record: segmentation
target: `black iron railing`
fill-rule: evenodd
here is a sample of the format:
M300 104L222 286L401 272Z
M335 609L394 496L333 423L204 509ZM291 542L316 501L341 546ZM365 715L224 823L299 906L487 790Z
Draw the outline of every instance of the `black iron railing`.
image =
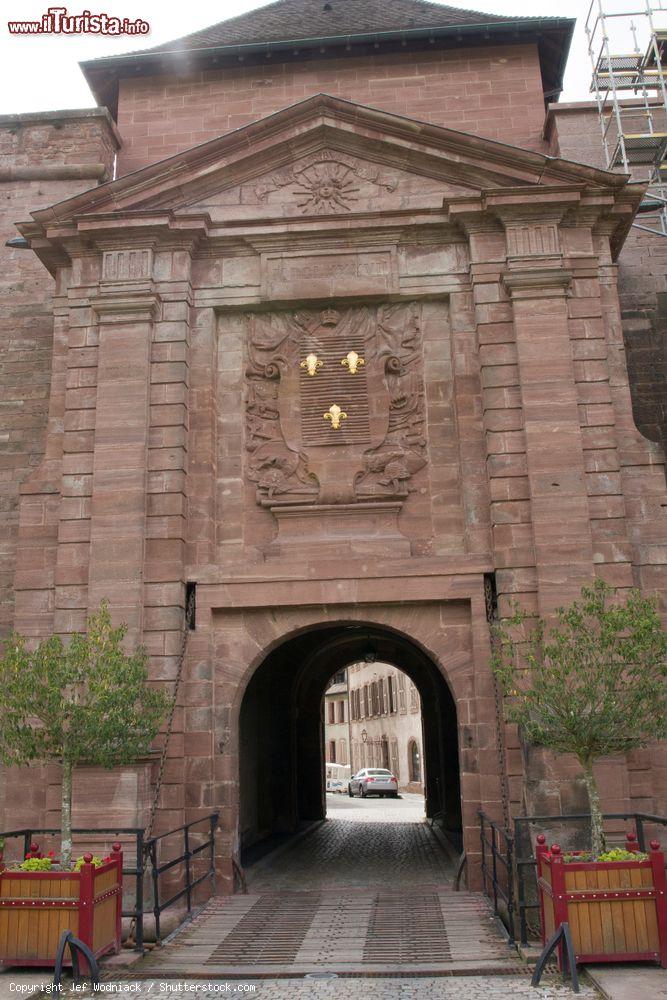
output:
M510 833L480 810L478 814L480 819L481 865L484 892L493 901L494 911L506 925L510 946L515 944L514 858L514 840Z
M144 834L143 828L132 827L120 828L76 828L72 830L73 837L87 837L87 845L98 837L104 839L105 853L109 851L114 840L119 840L123 847L124 864L123 871L124 878L128 876L135 879L134 904L133 909L123 909L122 916L132 918L135 922L135 950L143 953L143 923L144 903L143 880ZM59 828L23 828L18 830L0 832L0 837L5 841L5 853L14 861L21 861L30 850L30 844L40 837L59 837L61 832ZM129 837L134 843L134 850L127 851L125 843ZM23 842L20 852L17 844L12 852L12 839ZM134 854L133 864L126 864L126 859ZM44 844L39 845L44 850ZM16 857L10 857L14 852Z
M567 827L568 844L567 849L587 849L590 824L590 814L573 814L569 815L553 815L521 816L515 818L513 843L515 854L517 907L519 920L520 942L524 945L528 943L529 929L529 913L539 910L534 844L537 834L548 831L551 839L555 826L563 825ZM604 813L603 818L607 823L630 820L634 825L639 849L645 852L647 841L653 837L647 835L647 827L663 828L667 826L667 817L641 813ZM624 844L626 831L618 830L618 842ZM614 841L614 833L609 833L609 839Z
M153 911L155 919L156 940L161 940L161 915L166 909L185 897L187 916L192 914L195 889L206 880L210 880L211 895L215 894L215 832L219 814L214 813L152 838L144 845L150 859L153 890ZM166 900L162 900L160 890L160 877L172 871L173 884L178 887ZM162 861L161 854L172 854L175 840L183 850L174 857ZM196 830L203 825L207 827L206 831ZM179 866L181 871L175 871Z
M131 918L134 923L135 951L144 951L144 915L152 910L155 917L156 937L160 941L160 918L163 911L185 897L187 916L191 916L196 887L209 878L211 886L211 893L215 893L215 832L219 814L215 813L145 841L143 828L73 828L72 833L74 838L84 838L86 848L99 839L103 839L105 852L109 851L113 842L117 840L122 843L124 855L123 877L134 878L133 907L122 911L123 917ZM10 862L21 861L30 850L30 846L36 838L60 836L60 828L22 828L0 833L5 843L5 854ZM172 882L176 889L165 901L161 900L161 877L172 871ZM150 862L153 893L152 905L146 906L144 884L147 862ZM165 861L161 856L172 852L175 839L183 851ZM203 825L205 831L197 830ZM130 837L133 844L126 843ZM45 845L39 844L44 851Z

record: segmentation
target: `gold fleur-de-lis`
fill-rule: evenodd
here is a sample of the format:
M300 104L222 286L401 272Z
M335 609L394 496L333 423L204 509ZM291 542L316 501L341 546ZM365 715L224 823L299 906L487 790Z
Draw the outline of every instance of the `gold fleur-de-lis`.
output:
M350 351L345 358L341 360L341 365L347 368L351 374L355 375L358 371L365 363L364 359L358 355L356 351Z
M300 367L307 370L308 375L312 377L316 375L319 369L323 367L324 363L314 353L310 353L305 360L301 362Z
M343 411L335 402L323 416L325 420L330 420L333 429L339 429L341 425L341 420L349 418L348 417L347 413Z

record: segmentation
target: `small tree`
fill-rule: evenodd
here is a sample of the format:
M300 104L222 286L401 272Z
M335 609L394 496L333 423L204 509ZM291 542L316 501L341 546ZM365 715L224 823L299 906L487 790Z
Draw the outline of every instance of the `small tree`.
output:
M16 633L9 635L0 665L0 757L5 764L22 766L39 761L57 761L62 768L61 825L61 863L64 868L71 866L72 845L71 816L73 768L82 763L110 768L129 763L148 751L170 702L166 694L148 687L147 652L142 648L128 656L120 646L127 630L125 624L113 629L107 602L102 602L99 610L90 616L86 634L75 633L66 645L56 634L40 642L34 650L29 650L26 638Z
M581 599L557 611L553 626L538 618L530 618L516 606L514 615L497 626L493 665L506 697L506 715L509 721L517 723L524 739L562 753L574 753L582 768L590 805L592 850L595 857L604 851L603 821L593 764L601 756L629 751L646 745L650 740L667 736L667 637L657 612L657 602L633 590L623 602L616 600L614 590L598 579L591 587L582 587Z

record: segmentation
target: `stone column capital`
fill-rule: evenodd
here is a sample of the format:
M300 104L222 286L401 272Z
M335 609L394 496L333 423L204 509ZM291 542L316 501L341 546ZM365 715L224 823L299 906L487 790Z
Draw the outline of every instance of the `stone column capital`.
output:
M127 292L119 291L112 295L108 294L91 299L90 305L100 323L150 322L157 317L159 311L160 297L153 293L135 292L128 290Z
M572 281L572 273L559 267L534 267L507 271L502 273L502 282L512 299L541 299L547 297L560 297L565 295Z

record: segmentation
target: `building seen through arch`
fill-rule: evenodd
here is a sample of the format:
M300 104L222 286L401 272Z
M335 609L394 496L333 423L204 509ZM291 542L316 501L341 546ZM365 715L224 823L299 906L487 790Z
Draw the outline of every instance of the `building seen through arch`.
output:
M348 666L344 682L334 678L325 695L325 736L328 752L327 761L351 764L353 774L366 766L390 769L398 781L399 790L422 793L423 789L422 768L414 769L411 762L415 752L419 757L423 743L421 704L417 688L411 679L398 667L380 662L362 660ZM349 757L332 761L330 754L334 742L340 747L347 740L351 749ZM339 723L341 712L349 720L345 731ZM338 702L334 712L329 707L332 701ZM332 714L336 720L336 726L331 723Z

